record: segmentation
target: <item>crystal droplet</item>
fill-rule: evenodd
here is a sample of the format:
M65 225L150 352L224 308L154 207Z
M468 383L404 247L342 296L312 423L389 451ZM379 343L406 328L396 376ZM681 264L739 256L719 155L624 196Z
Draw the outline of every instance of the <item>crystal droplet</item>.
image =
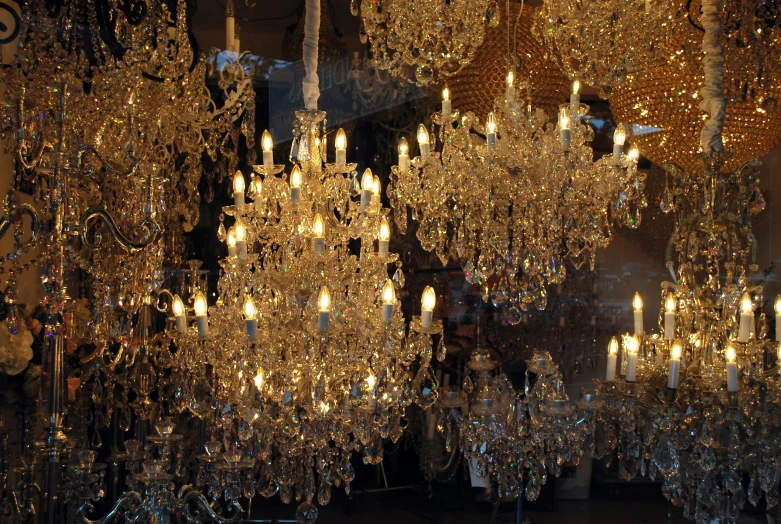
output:
M226 230L223 222L220 222L220 224L217 231L217 237L220 242L224 242L226 239Z
M474 266L471 260L468 260L466 264L464 265L463 269L465 280L469 283L473 283L474 273Z
M296 510L296 519L298 524L314 524L318 517L318 510L316 506L310 501L305 501L298 506Z
M436 353L436 357L439 362L443 362L445 360L447 353L447 349L444 343L444 336L440 336L440 339L438 343Z
M358 16L359 12L359 7L358 0L351 0L350 5L350 11L353 16Z
M7 319L7 323L8 331L13 335L17 335L21 328L21 321L16 306L12 306L8 315Z
M464 379L462 384L462 388L465 392L470 393L473 391L473 383L469 375L466 375Z
M393 276L393 281L401 288L403 288L405 284L405 277L403 272L401 268L397 268L397 269Z

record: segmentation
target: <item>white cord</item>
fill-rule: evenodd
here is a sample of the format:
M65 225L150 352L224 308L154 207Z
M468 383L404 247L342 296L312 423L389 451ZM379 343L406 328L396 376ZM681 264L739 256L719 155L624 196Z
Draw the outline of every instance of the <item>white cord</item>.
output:
M701 24L704 29L702 48L704 54L703 58L704 80L700 93L702 97L699 107L710 115L704 123L701 133L701 144L703 152L707 153L723 151L722 133L727 101L723 92L723 86L725 69L724 64L724 50L719 41L723 31L719 14L724 6L724 0L702 0L702 11Z
M303 93L306 110L313 110L317 109L317 103L320 95L319 88L319 80L317 72L318 64L318 51L320 24L320 0L306 0L305 23L305 31L303 45L303 59L306 73L303 83Z

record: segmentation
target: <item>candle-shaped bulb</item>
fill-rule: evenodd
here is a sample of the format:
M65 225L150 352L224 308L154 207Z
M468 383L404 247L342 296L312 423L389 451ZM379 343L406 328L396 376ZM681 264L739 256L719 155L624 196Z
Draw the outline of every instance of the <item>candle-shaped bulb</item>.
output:
M379 176L375 176L373 179L371 188L372 196L374 197L378 197L380 196L381 188L381 182Z
M199 291L196 295L194 302L194 312L197 317L202 317L207 315L207 304L206 299L203 293Z
M244 177L241 171L237 170L233 178L233 186L234 202L236 206L240 206L244 204L245 182Z
M378 238L382 241L388 241L390 238L390 231L389 224L386 218L384 216L381 220Z
M676 360L680 360L682 355L682 346L680 342L676 341L672 347L671 349L670 358Z
M388 305L393 305L396 299L395 294L395 289L393 284L390 279L386 279L385 285L383 286L382 295L383 304Z
M514 87L514 81L515 77L514 72L511 70L509 70L506 79L506 85L511 88Z
M736 352L735 348L731 345L729 345L725 350L725 356L726 360L728 363L732 363L736 362L737 355Z
M442 97L443 101L450 101L450 91L448 87L445 87L442 92Z
M338 151L342 151L346 150L347 146L347 140L345 132L341 127L336 134L335 139L335 149Z
M423 124L420 124L417 131L417 138L419 145L429 145L429 134L426 128Z
M619 347L618 341L616 337L612 337L609 343L608 350L608 354L611 355L617 355Z
M323 286L320 291L318 301L319 311L326 312L330 311L331 305L331 297L330 292L327 286Z
M777 296L774 303L774 308L776 315L781 315L781 295L777 295Z
M778 361L777 366L781 367L781 343L780 341L777 345L777 357Z
M634 336L629 337L627 341L627 348L626 348L629 353L637 353L639 350L639 340L636 336L632 335Z
M580 93L581 84L580 84L579 80L574 80L572 86L572 94L576 94L576 95Z
M496 133L497 125L495 120L495 116L493 112L489 112L487 119L486 127L489 134L493 134Z
M667 313L674 313L676 309L677 305L676 299L675 298L672 293L669 293L666 298L665 303L665 309Z
M257 311L254 304L252 297L248 295L245 299L243 308L246 321L247 320L252 320L256 318Z
M234 228L231 228L228 233L227 236L227 245L229 249L234 248L235 250L236 244L236 239L235 235Z
M302 174L300 169L297 164L293 169L290 176L290 184L291 188L295 188L300 189L302 182Z
M623 124L619 124L616 129L614 133L614 144L616 145L623 146L625 142L627 135L625 128Z
M259 391L261 389L264 381L264 378L262 370L258 370L258 371L253 380L256 387Z
M639 151L636 145L634 143L630 148L627 154L628 159L634 163L637 163L639 159Z
M559 116L559 126L560 130L568 130L570 121L569 117L566 112L567 111L560 111Z
M426 286L423 292L422 297L422 305L421 307L422 311L433 312L436 302L436 295L434 289L430 286Z
M362 176L361 181L361 190L371 192L373 188L374 182L374 177L370 169L371 168L366 168Z
M376 382L376 377L370 369L368 377L366 379L367 386L371 389L375 388Z
M263 152L271 152L273 148L273 140L271 135L268 130L264 130L261 140L261 146Z
M400 156L403 155L408 155L409 153L409 147L408 142L406 138L402 137L399 142L398 147L398 152Z
M238 244L240 242L246 242L246 228L240 220L237 220L234 227L235 242Z
M639 311L643 309L643 302L641 297L637 291L634 297L633 302L633 306L635 311Z
M313 229L315 238L323 238L324 236L325 228L323 220L320 214L316 213L314 220L314 225Z
M627 354L627 364L626 379L628 382L632 382L636 381L637 365L639 346L639 339L635 334L625 339L625 347Z
M172 312L175 317L179 317L184 316L185 312L184 304L181 298L180 298L178 294L174 296L172 304Z
M748 314L752 313L753 309L753 304L751 299L748 293L744 293L741 299L741 303L740 305L742 314Z

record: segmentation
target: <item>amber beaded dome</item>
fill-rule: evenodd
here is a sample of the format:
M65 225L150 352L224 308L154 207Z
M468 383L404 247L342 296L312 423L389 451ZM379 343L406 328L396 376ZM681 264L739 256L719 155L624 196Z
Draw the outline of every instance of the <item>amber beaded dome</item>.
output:
M484 42L477 50L472 61L457 74L451 77L447 83L453 94L453 107L463 112L472 111L482 120L492 110L495 99L504 93L507 70L506 60L508 45L505 13L502 11L502 22L496 27L487 26ZM542 108L548 116L555 115L559 104L566 102L570 88L570 83L554 62L546 58L543 48L531 33L532 22L537 15L537 10L526 5L518 21L517 36L517 69L519 82L529 82L532 106ZM510 23L515 24L521 4L512 2L510 6ZM519 92L519 96L526 95Z

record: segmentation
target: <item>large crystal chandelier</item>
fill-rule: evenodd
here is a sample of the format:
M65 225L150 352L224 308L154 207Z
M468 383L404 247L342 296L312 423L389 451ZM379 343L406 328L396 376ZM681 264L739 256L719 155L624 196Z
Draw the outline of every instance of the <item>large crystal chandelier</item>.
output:
M547 284L559 282L566 277L565 258L579 267L587 261L593 270L596 249L609 244L613 222L637 228L641 220L640 209L646 205L643 190L643 174L637 171L637 149L624 153L625 128L620 125L615 134L614 153L594 161L590 145L594 132L585 119L589 107L579 102L577 81L569 104L560 105L557 123L549 122L542 110L533 110L517 97L514 71L508 73L505 94L499 98L483 124L472 112L461 115L451 107L449 87L443 90L442 110L431 116L431 129L420 124L417 135L419 155L411 159L408 142L403 138L399 145L399 164L392 168L392 185L388 190L395 212L396 224L403 233L407 227L408 209L419 224L417 235L424 249L435 253L445 265L451 258L461 264L468 282L479 283L485 299L523 311L532 306L544 309L547 302Z
M263 163L256 166L249 182L239 170L233 178L234 205L223 208L231 227L219 226L218 237L227 244L228 256L222 260L217 303L208 307L203 287L191 286L185 301L178 294L171 299L171 329L177 350L173 360L178 388L195 395L194 413L216 409L220 418L206 429L214 441L226 443L226 451L250 458L249 475L257 480L257 489L267 497L278 493L284 503L302 499L298 515L317 515L313 501L328 505L333 487L343 485L348 492L355 474L349 460L353 449L361 449L365 464L379 464L383 457L383 439L397 441L403 435L405 410L413 401L425 409L438 398L431 364L434 335L441 333L441 322L432 318L436 298L433 288L425 289L419 315L413 317L409 330L395 298L405 281L398 255L389 251L389 210L381 206L380 181L367 168L359 182L355 164L346 163L346 134L340 129L334 138L335 162L327 162L326 113L317 109L316 48L308 35L304 47L306 109L296 112L290 171L273 163L272 139L267 130L262 137ZM317 25L318 0L307 1L307 33ZM208 388L205 396L197 394L200 386ZM389 279L388 266L396 269Z
M430 0L418 1L394 0L351 0L351 13L361 17L361 42L370 44L373 63L381 69L420 85L427 85L439 78L454 74L471 61L474 52L482 44L486 24L498 25L499 21L497 14L497 0Z
M698 131L701 125L700 98L697 87L702 84L701 65L703 58L700 48L703 35L701 27L699 2L693 2L688 9L689 17L674 22L670 46L671 50L666 63L644 68L627 77L625 84L616 89L610 100L611 109L617 118L634 124L632 141L642 149L644 155L655 163L677 162L690 173L703 169L696 153L701 150L698 140ZM723 139L732 156L725 161L724 168L733 171L751 157L763 157L781 141L781 112L777 104L781 91L779 82L781 55L781 33L775 21L779 13L778 3L760 3L731 0L726 2L723 15L725 29L720 41L725 50L725 93L729 102L724 122Z
M562 69L570 78L577 79L600 89L600 95L606 98L611 95L612 90L626 81L629 74L643 70L666 58L668 49L665 45L669 37L671 24L677 13L680 1L672 0L612 0L608 1L554 0L544 0L540 14L533 31L548 48L549 54L557 59Z
M702 91L704 106L710 113L701 136L703 170L691 174L676 165L666 166L674 185L668 211L675 213L675 226L667 252L667 265L674 279L662 283L658 334L644 332L641 297L635 296L634 335L626 335L619 356L619 343L614 338L609 347L606 381L597 383L597 395L588 394L590 409L596 420L591 452L598 456L618 450L620 474L628 479L639 473L662 477L664 495L676 505L683 506L685 517L698 522L735 522L746 501L756 506L763 494L769 507L778 503L777 448L781 433L775 364L779 357L768 335L768 322L762 310L765 300L756 262L756 243L750 219L765 207L758 185L758 162L750 160L733 172L722 169L730 153L724 153L720 135L726 102L721 86L723 79L723 59L719 45L721 1L703 1L705 80Z

